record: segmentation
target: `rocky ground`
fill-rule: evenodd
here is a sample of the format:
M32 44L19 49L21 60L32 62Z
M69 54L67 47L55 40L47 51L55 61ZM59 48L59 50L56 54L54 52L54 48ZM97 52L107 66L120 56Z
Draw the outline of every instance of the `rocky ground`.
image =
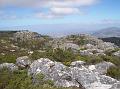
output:
M120 51L119 47L109 42L105 42L92 36L83 34L79 35L72 35L65 37L60 38L56 38L54 39L47 36L37 35L39 34L36 35L31 32L25 31L25 33L23 32L18 32L13 35L13 36L5 38L1 38L0 41L0 74L2 74L2 69L3 71L5 67L11 73L15 71L17 71L26 70L27 76L31 77L32 85L40 85L41 81L38 76L44 75L43 81L50 80L53 82L53 86L57 87L55 88L62 87L69 87L67 88L74 87L78 87L82 89L120 89L120 65L119 67L120 61ZM1 88L2 85L3 87L4 81L3 79L1 82L0 80L0 86L1 89L5 89L7 88ZM26 40L23 39L24 37L23 33L26 34L25 36ZM14 36L18 37L17 40ZM34 39L32 38L30 37L34 37ZM110 69L113 68L112 70Z

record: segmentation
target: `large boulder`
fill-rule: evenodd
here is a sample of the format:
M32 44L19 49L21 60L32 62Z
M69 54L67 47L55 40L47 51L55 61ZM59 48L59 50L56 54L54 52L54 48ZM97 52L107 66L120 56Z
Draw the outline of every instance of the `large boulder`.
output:
M20 57L16 59L16 63L19 67L23 68L28 67L31 63L31 62L28 56L22 56L24 57Z
M0 70L4 68L6 68L11 71L15 71L19 69L18 68L15 64L11 63L2 63L4 64L0 64Z
M73 79L77 81L83 86L84 86L85 89L107 89L111 88L114 84L118 82L117 80L110 77L109 76L101 75L98 73L92 71L88 68L84 66L83 66L79 68L77 67L71 67L69 73Z
M49 79L54 81L55 86L60 86L65 87L76 86L77 84L77 82L76 82L72 79L70 74L69 73L65 71L67 67L62 64L63 63L58 62L54 62L46 58L42 58L40 59L39 59L33 62L30 66L29 70L28 71L28 75L29 75L33 76L33 78L34 80L34 76L38 74L41 73L45 75L45 79ZM35 79L34 82L36 81Z
M28 75L32 76L34 83L38 82L37 81L37 79L35 77L36 75L41 73L45 75L45 78L43 79L49 79L54 81L54 85L60 87L69 87L74 86L78 87L81 86L86 89L110 89L114 84L118 82L118 81L110 77L103 75L99 75L104 72L101 72L104 67L106 69L112 64L110 63L105 62L95 65L91 65L91 68L90 66L82 65L85 63L78 61L80 62L76 61L78 62L72 62L70 67L68 67L59 62L54 62L46 58L42 58L37 60L36 60L31 64L29 69L28 71ZM101 70L99 74L99 71L98 70L96 71L97 68ZM102 65L103 67L102 69ZM109 63L109 66L108 65Z
M104 62L106 61L99 63L95 65L95 70L94 71L99 73L100 74L106 74L108 69L113 66L116 66L114 64L110 62Z

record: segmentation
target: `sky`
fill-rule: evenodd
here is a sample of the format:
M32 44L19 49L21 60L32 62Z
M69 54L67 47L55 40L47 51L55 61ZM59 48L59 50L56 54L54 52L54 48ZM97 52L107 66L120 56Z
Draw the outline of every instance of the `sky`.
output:
M120 27L120 0L0 0L0 30L15 29L19 30L23 29L27 29L32 31L36 31L42 33L49 33L54 34L62 32L62 33L79 32L84 32L84 31L88 32L93 30L100 29L107 27Z

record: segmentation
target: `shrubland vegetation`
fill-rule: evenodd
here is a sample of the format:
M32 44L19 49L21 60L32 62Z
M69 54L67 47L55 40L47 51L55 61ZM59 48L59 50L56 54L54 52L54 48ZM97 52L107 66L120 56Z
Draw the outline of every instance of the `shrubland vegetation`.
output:
M58 88L54 86L53 81L49 80L43 80L44 76L43 74L39 74L37 77L39 81L39 84L35 84L35 86L32 81L32 78L27 75L27 71L25 70L21 70L12 72L7 70L7 69L4 68L3 70L0 70L0 89L74 89L72 88L62 88L60 87Z
M79 60L84 61L88 64L95 64L104 61L106 61L114 63L116 66L109 69L107 75L108 75L114 78L119 79L120 79L120 58L118 57L113 56L112 53L117 51L120 49L110 50L106 52L107 56L82 56L78 53L74 53L71 49L64 50L57 48L59 49L52 49L52 47L47 44L45 44L49 42L49 40L53 40L47 36L43 36L44 38L44 39L39 41L37 40L30 41L24 42L15 42L10 40L9 37L10 36L11 38L11 36L8 32L9 36L8 37L2 36L1 35L0 40L2 40L5 42L0 42L0 64L3 63L7 62L10 63L15 63L16 58L22 56L28 56L31 58L29 59L35 60L41 58L48 58L54 61L56 61L61 62L67 66L69 66L71 62ZM2 69L4 70L0 70L0 89L72 89L72 88L58 88L54 86L52 81L50 80L43 81L45 80L43 80L44 76L44 75L41 74L36 77L41 81L39 81L39 85L33 85L32 78L28 76L27 75L27 71L25 70L21 70L13 72L8 71L7 69ZM83 45L87 43L87 42L84 38L79 38L78 36L72 35L69 39L69 36L67 39L71 40L75 43L79 45ZM15 48L15 52L10 52L11 48L10 44L14 44L14 45L19 47L20 48ZM28 51L28 49L33 51L33 54L28 54L27 49ZM21 50L22 47L25 50ZM76 89L74 87L73 89Z

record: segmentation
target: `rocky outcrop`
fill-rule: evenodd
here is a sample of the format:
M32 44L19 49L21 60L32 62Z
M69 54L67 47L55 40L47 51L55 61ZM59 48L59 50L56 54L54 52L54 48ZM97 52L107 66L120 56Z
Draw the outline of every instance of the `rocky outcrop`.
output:
M24 57L20 57L16 59L16 65L17 65L22 68L28 67L31 63L31 62L28 56L22 56Z
M11 63L2 63L4 64L0 64L0 70L4 68L6 68L11 71L15 71L19 69L18 68L15 64Z
M95 65L93 66L95 66L95 70L94 71L99 73L100 74L106 74L108 69L111 67L116 66L114 64L110 62L104 62L106 61L99 63Z
M88 50L80 50L80 55L85 56L90 56L94 54Z
M54 62L46 58L40 58L42 59L35 60L30 66L30 67L28 71L28 75L31 75L33 78L34 84L37 81L35 77L37 74L41 73L45 75L45 79L49 79L54 81L54 85L56 86L67 87L74 86L78 87L81 86L86 89L110 89L114 84L118 82L117 80L107 76L103 75L101 75L104 71L101 70L104 69L106 73L106 69L110 68L108 67L112 65L113 65L113 64L105 62L91 66L83 66L84 62L80 61L72 62L70 67L68 67L59 62Z
M13 34L15 35L13 37L15 41L25 41L35 39L39 39L40 35L38 33L27 31L29 30L22 30L24 31L20 31Z
M120 82L116 83L109 89L120 89Z
M116 51L118 52L113 53L114 56L120 57L120 51Z
M76 61L74 62L73 62L70 64L72 68L73 67L80 67L86 63L87 62L81 61Z

